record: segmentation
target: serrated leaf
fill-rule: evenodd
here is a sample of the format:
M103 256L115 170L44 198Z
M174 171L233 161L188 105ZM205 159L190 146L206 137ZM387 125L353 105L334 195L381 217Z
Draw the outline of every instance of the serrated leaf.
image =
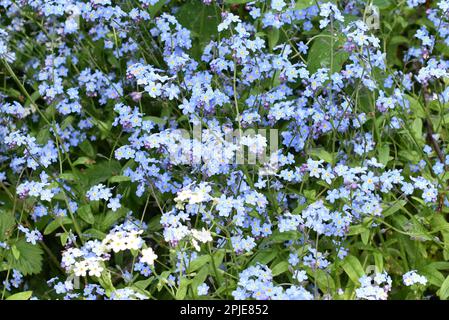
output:
M18 260L20 257L20 251L18 251L17 247L14 245L12 245L11 248L12 253L15 259Z
M14 216L11 211L1 210L0 211L0 241L3 241L7 239L10 235L14 226L15 226L15 220Z
M11 251L8 252L6 256L9 263L12 269L16 269L20 271L24 275L36 274L40 272L42 268L43 256L42 258L43 252L39 245L34 245L27 243L24 239L20 239L14 244L20 255L17 260Z

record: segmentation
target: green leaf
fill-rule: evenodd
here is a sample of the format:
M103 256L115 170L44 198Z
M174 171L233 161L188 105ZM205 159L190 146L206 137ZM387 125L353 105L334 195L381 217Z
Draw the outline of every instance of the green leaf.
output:
M91 158L95 158L96 154L94 147L92 145L89 140L86 139L79 145L80 149L88 156Z
M297 0L296 3L295 8L296 10L300 10L305 9L315 4L315 0Z
M387 165L387 164L389 160L390 148L388 144L383 144L383 145L379 147L378 152L379 155L378 158L380 162L381 163L385 165Z
M46 235L50 234L57 229L62 226L68 224L72 224L73 222L70 218L66 217L56 217L53 221L48 224L44 230L44 235Z
M20 257L20 251L18 251L17 247L14 245L12 245L11 248L12 253L15 259L18 260Z
M161 215L157 215L153 217L152 217L149 222L148 225L148 230L153 232L162 229L162 224L161 226L160 221Z
M275 28L272 28L268 33L268 37L269 47L271 51L276 45L279 40L280 34L280 33L279 29Z
M247 3L253 0L225 0L224 2L227 4L242 4Z
M409 95L405 95L405 97L409 100L410 104L410 109L414 114L416 116L423 119L426 118L426 113L420 102L413 97Z
M432 216L431 224L432 226L432 231L437 232L441 232L441 234L443 238L444 247L443 254L444 259L449 260L449 224L446 220L444 216L438 214Z
M163 286L168 282L167 280L169 276L172 273L169 271L164 271L157 277L159 280L157 286L158 291L162 290Z
M323 160L328 163L333 163L333 158L332 154L322 148L317 148L313 149L310 149L308 152L309 155L314 156L321 160Z
M365 273L362 266L357 258L351 255L348 255L343 261L343 268L346 273L349 277L355 284L359 284L359 280Z
M117 175L118 176L114 176L109 179L109 182L112 183L116 183L130 181L131 179L131 178L127 176Z
M115 289L112 282L111 275L109 271L103 271L101 275L98 279L98 281L102 287L106 290L106 294L109 296L111 292L115 291Z
M419 141L423 141L422 135L423 125L422 120L418 118L414 120L411 126L411 132L415 138Z
M202 284L206 279L209 274L209 268L206 266L202 268L193 279L192 282L191 286L193 289L195 293L196 296L197 294L197 290L198 286Z
M63 232L65 233L61 233L60 236L61 245L64 246L65 246L68 240L70 235L69 234L68 232Z
M329 32L325 31L320 34L313 42L308 54L308 58L307 62L308 68L311 73L315 73L318 69L323 67L330 68L332 73L339 72L347 59L348 59L349 55L348 53L340 50L339 48L342 44L341 39L334 39Z
M111 210L107 211L105 215L100 219L99 226L99 230L103 232L107 232L111 226L127 213L129 212L129 209L122 207L116 211L115 212Z
M275 230L272 235L270 240L274 241L275 242L281 242L298 239L299 238L298 233L299 232L293 231L281 232L277 230Z
M33 245L27 242L23 239L19 239L14 245L18 252L20 253L18 259L10 250L6 256L8 261L12 269L17 269L24 275L36 274L40 272L42 268L43 256L42 258L43 252L39 245Z
M150 121L154 123L155 124L161 125L165 125L167 121L159 117L151 116L147 116L143 117L143 120L146 121Z
M97 164L91 167L84 171L84 174L88 177L90 186L96 185L108 179L113 176L120 174L121 166L119 162L115 160L110 161L104 161Z
M74 163L73 161L73 166L82 165L92 164L94 160L91 159L87 157L79 157Z
M189 273L199 269L204 265L210 261L210 256L208 255L203 255L198 257L192 261L190 263L188 266L188 271Z
M391 4L391 1L389 0L373 0L373 2L372 2L374 6L378 7L380 9L384 9L388 8Z
M85 221L90 224L92 224L95 222L95 218L92 212L90 205L86 204L78 208L77 212L80 217Z
M6 300L28 300L32 295L32 291L26 291L22 292L16 293L8 297Z
M89 238L100 239L102 240L103 239L107 236L106 235L105 233L93 228L86 230L82 234Z
M438 271L435 267L428 265L423 267L418 270L418 273L421 274L427 278L430 284L432 284L440 288L445 280L445 279L442 273Z
M353 225L349 226L349 230L348 235L351 236L364 233L367 229L367 226L362 224L358 225Z
M442 284L441 287L438 292L439 297L443 300L447 300L449 297L449 277L448 275Z
M152 277L149 278L144 280L138 281L134 283L134 286L142 290L144 290L150 285L154 278Z
M335 291L336 287L335 282L331 276L325 271L321 269L316 269L318 270L312 270L309 272L310 276L314 277L316 280L318 287L323 291L327 293L331 293Z
M406 200L399 200L394 203L394 204L387 207L383 212L383 216L385 217L389 216L393 214L399 210L404 207L407 202Z
M0 211L0 241L3 241L9 238L9 236L10 236L14 226L15 226L15 220L14 216L11 211L1 210Z
M251 262L252 265L257 264L255 263L267 264L273 260L277 255L277 251L273 249L262 249L255 254Z
M187 293L188 286L191 282L192 281L186 278L181 278L180 283L180 284L176 293L176 300L183 300L185 297Z
M151 18L155 18L158 12L160 11L167 1L165 0L161 0L154 4L154 5L149 7L148 10Z
M191 31L198 36L201 43L205 44L210 42L212 36L217 35L218 31L218 25L220 21L220 17L218 16L217 12L213 6L205 6L200 2L191 0L186 3L180 7L179 11L174 15L178 18L179 23Z
M362 244L367 245L369 241L370 234L370 230L368 229L367 229L361 233Z
M31 101L28 97L24 105L24 107L29 107L31 104L31 102L35 103L37 99L41 97L39 90L37 90L30 95L31 99ZM35 107L33 106L30 108L35 109Z
M289 264L288 261L282 261L277 264L277 265L272 268L272 272L273 276L276 276L285 272L288 271Z
M376 268L376 272L383 272L384 268L382 267L384 266L383 259L383 255L379 252L373 252L373 255L375 263Z

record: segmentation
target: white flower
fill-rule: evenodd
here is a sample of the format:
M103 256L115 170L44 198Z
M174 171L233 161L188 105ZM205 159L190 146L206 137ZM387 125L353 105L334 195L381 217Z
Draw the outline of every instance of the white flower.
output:
M145 263L149 265L153 265L158 256L155 254L152 248L146 248L141 251L142 257L140 258L140 262Z
M106 235L108 236L103 240L103 244L108 251L112 250L116 252L127 250L137 250L141 248L143 244L143 241L140 235L143 231L141 230L137 231L133 230L129 232L121 231Z
M210 231L209 231L204 228L203 227L201 231L197 230L192 230L191 232L193 237L197 240L203 243L213 241Z
M183 201L184 202L188 202L190 204L195 204L203 202L208 201L211 199L210 195L208 194L210 191L210 187L206 184L202 184L194 190L189 189L185 188L179 192L178 192L177 196L174 200L176 201L178 205L182 206Z
M76 276L86 276L88 270L88 266L86 261L83 260L75 263L74 268L73 270Z
M92 258L87 260L86 260L88 265L89 275L92 276L100 277L102 272L104 269L96 258Z

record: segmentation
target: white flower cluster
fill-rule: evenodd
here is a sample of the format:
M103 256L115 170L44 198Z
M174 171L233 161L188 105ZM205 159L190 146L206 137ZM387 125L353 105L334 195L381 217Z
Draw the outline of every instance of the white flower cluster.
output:
M143 232L143 230L129 230L131 231L124 230L121 230L108 234L103 241L103 243L107 251L113 250L116 253L121 251L130 250L139 250L142 246L144 242L140 236Z
M416 284L426 285L427 283L427 278L424 276L420 275L415 271L417 270L411 270L403 275L403 281L404 285L409 286Z
M66 272L70 273L74 272L75 276L94 276L99 277L104 270L104 266L103 261L107 259L106 253L103 244L99 241L90 241L85 244L82 248L70 248L66 250L62 253L62 259L61 264L63 268L65 268Z
M93 276L100 277L105 267L104 262L109 260L111 251L116 253L121 251L130 250L140 250L143 246L144 242L140 235L144 232L129 224L124 224L114 228L102 241L96 240L91 240L87 242L80 248L69 248L62 253L62 259L61 264L67 273L73 273L77 276ZM145 262L149 265L153 265L157 256L151 248L146 248L141 251L141 262Z
M377 273L372 276L363 275L359 280L361 284L360 288L356 289L356 296L358 299L375 300L386 300L388 297L388 292L391 290L392 280L388 274L386 272L382 273Z
M196 187L192 188L191 185L187 186L177 193L177 197L174 199L177 204L176 206L179 210L184 208L184 203L192 204L196 204L208 201L212 199L209 194L211 191L211 187L206 183L202 182Z

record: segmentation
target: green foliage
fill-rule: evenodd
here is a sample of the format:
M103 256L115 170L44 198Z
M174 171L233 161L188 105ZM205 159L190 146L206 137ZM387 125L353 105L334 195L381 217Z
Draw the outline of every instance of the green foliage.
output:
M19 239L18 241L14 241L10 246L14 249L6 254L7 262L11 268L19 270L23 275L37 274L42 270L43 260L43 251L39 245L33 245L25 241L25 239Z

